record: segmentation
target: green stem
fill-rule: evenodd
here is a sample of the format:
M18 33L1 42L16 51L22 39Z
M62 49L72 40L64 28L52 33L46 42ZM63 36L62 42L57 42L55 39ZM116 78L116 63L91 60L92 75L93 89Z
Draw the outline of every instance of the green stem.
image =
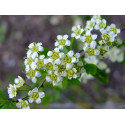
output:
M23 84L25 85L32 89L33 88L29 85L25 83Z
M73 49L74 37L72 37L71 41L70 50L72 50Z

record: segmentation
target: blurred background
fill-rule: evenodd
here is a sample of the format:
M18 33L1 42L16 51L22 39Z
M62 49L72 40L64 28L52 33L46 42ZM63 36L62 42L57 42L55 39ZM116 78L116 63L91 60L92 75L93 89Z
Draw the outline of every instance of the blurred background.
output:
M81 24L85 25L87 20L92 16L82 15L80 16L0 16L0 87L4 92L7 97L7 87L9 83L13 83L14 78L19 75L25 78L24 66L23 62L26 55L26 49L31 42L42 42L44 46L50 49L54 49L54 44L57 35L70 34L72 25ZM36 105L32 104L31 108L125 108L125 64L115 63L108 61L107 63L111 70L109 77L109 84L105 85L96 80L91 80L86 84L81 84L80 86L76 86L68 85L64 88L55 87L55 88L50 87L49 89L45 88L47 94L45 99L44 99L42 104ZM108 24L115 23L118 28L125 28L125 16L103 16L101 17L106 19ZM122 31L119 36L121 40L125 41L125 31ZM78 51L80 46L77 46Z

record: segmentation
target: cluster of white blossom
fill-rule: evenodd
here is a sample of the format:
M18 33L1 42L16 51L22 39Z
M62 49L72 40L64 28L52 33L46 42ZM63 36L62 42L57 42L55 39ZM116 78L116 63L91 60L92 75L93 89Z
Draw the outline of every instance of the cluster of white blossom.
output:
M37 104L41 103L41 98L43 98L45 94L43 93L45 92L40 92L39 93L38 88L34 88L34 89L28 92L28 101L27 100L19 99L18 98L18 103L16 103L17 108L28 109L30 108L29 105L30 102L31 103L35 101ZM25 83L26 84L24 79L22 77L18 76L18 78L15 78L14 83L16 84L11 85L13 84L9 84L8 92L9 96L9 98L13 98L17 96L17 94L18 88L22 87ZM29 103L28 102L29 101Z
M73 26L72 28L72 32L71 37L76 37L74 38L81 40L79 41L83 42L84 60L87 62L85 63L89 63L97 65L98 67L99 68L106 71L108 73L110 72L110 68L108 67L106 63L100 60L101 59L105 57L106 58L108 57L112 62L119 61L117 62L122 62L124 58L124 53L118 48L116 47L120 44L122 44L122 42L118 37L119 32L120 34L120 29L117 29L115 24L111 24L109 27L106 23L106 20L101 18L101 16L94 16L91 18L92 19L87 21L85 28L84 29L81 25ZM86 73L83 73L80 78L80 82L82 80L84 83L88 81L87 80L95 78L91 75ZM92 31L96 31L97 29L101 34L101 39L97 34L93 34Z
M71 42L68 35L57 35L57 39L55 42L55 48L52 50L48 51L46 57L43 53L44 53L44 47L43 47L41 42L35 43L37 42L30 43L29 47L28 45L27 56L24 61L25 67L26 77L32 81L33 83L37 83L37 78L42 76L41 70L44 70L47 74L45 78L47 82L53 83L53 87L54 85L58 85L62 82L64 77L68 78L69 79L75 79L77 78L82 82L86 83L88 79L92 79L95 78L91 75L86 73L85 69L84 68L84 62L88 64L93 64L97 65L97 67L103 70L109 74L110 70L106 63L100 60L104 57L108 58L113 62L117 61L119 62L123 61L124 55L124 54L121 50L116 47L117 46L122 43L118 38L118 34L120 33L120 29L117 29L115 24L112 24L109 26L106 25L106 20L101 18L100 16L94 16L90 19L92 20L87 21L85 28L84 28L80 25L73 26L72 28L72 32L71 37L75 38L77 41L78 39L83 43L83 47L84 57L82 57L80 52L75 53L72 49L68 50L69 46L71 46ZM41 103L41 99L45 96L45 92L39 92L39 88L35 87L34 89L29 91L28 94L28 100L20 99L18 99L18 103L16 104L18 108L22 108L29 109L29 103L36 102L37 104ZM14 80L15 84L13 85L10 84L8 90L9 98L11 98L16 97L17 93L17 88L18 88L22 87L25 83L24 79L22 77L18 76L19 77ZM95 34L91 34L93 30L98 30L101 34L101 39L97 40L99 35ZM67 52L64 52L64 49L67 49Z

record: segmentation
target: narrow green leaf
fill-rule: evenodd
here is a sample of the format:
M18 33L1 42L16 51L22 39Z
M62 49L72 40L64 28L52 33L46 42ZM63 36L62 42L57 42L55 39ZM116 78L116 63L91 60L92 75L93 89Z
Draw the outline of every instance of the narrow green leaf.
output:
M96 76L95 74L94 76L99 79L102 83L106 83L106 85L109 81L109 78L106 72L102 70L101 71L98 67L97 70Z

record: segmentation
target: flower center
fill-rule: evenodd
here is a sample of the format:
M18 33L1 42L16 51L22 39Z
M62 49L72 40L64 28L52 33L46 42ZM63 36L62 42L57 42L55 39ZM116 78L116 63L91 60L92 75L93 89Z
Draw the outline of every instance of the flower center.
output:
M72 59L71 57L67 56L64 58L64 62L67 63L71 63Z
M28 72L28 76L30 77L34 77L35 75L35 70L30 69Z
M38 99L39 97L39 93L37 92L33 92L31 96L34 100Z
M65 71L66 68L65 65L58 65L58 72L62 72Z
M73 69L69 69L68 71L67 69L67 74L70 78L71 77L74 75L74 70Z
M77 72L80 72L81 71L81 67L79 66L74 67L76 68Z
M81 34L81 29L76 28L75 33L77 36Z
M38 60L37 65L39 68L42 68L44 64L44 60L40 59L42 60Z
M100 29L104 28L105 27L105 23L103 22L102 21L99 25Z
M56 76L53 72L50 77L51 77L51 80L56 81L57 81L57 74Z
M105 41L110 41L110 37L109 34L104 34L103 36Z
M90 48L87 50L87 51L90 56L94 55L94 49Z
M27 107L28 106L26 102L24 101L22 101L21 104L22 107Z
M32 64L33 60L32 58L27 58L27 64L30 65Z
M52 60L53 59L55 60L59 58L59 53L57 52L53 52L52 56Z
M66 41L67 40L61 39L59 41L59 45L65 45Z
M117 29L115 28L111 28L110 31L112 31L116 34L117 33Z
M13 86L11 89L12 94L15 94L16 92L16 90Z
M53 68L53 64L50 62L46 64L47 71L48 70L52 70Z
M39 48L37 47L39 46L33 46L32 51L33 52L37 52Z
M92 36L86 36L86 41L87 43L91 43L93 41Z
M106 50L102 48L100 50L100 55L102 55L103 56L106 52Z

